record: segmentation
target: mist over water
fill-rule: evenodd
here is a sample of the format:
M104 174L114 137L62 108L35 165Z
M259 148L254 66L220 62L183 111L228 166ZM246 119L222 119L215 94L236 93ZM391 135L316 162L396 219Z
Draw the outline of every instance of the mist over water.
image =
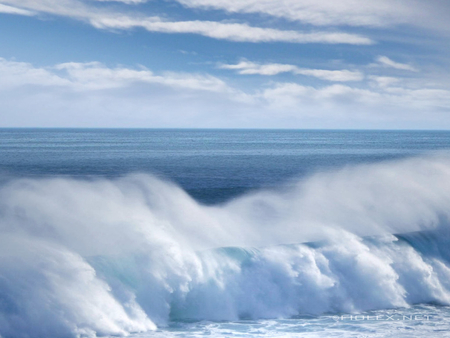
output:
M403 307L425 303L450 305L449 229L450 195L450 156L443 154L364 164L354 164L293 179L275 188L255 189L221 203L207 204L197 201L178 185L148 174L130 174L115 178L34 177L7 179L0 188L0 336L5 337L63 337L117 335L154 330L175 321L198 320L230 321L239 319L282 318L308 314L312 315L346 313Z

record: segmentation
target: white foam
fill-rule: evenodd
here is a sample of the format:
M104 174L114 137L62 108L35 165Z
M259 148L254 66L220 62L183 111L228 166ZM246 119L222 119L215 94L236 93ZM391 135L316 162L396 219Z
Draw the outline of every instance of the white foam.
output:
M450 201L450 159L437 156L351 167L335 172L323 173L292 183L278 191L262 191L243 196L223 205L205 206L198 203L177 186L147 175L132 175L116 180L78 180L65 178L12 180L0 187L0 334L4 337L26 337L118 335L155 329L157 325L166 325L170 319L231 320L241 318L280 318L306 313L351 312L404 306L422 302L450 303L449 265L441 256L422 251L390 234L426 230L447 232ZM323 241L312 245L278 245L313 241ZM378 235L376 239L363 239L368 235ZM238 248L215 249L227 246Z

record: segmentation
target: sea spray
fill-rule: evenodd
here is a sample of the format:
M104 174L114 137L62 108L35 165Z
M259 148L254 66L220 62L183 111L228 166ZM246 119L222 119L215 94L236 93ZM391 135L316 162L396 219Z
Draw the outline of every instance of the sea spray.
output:
M448 250L450 197L450 160L442 155L393 162L347 167L338 171L319 174L288 184L283 189L255 192L220 205L208 206L199 204L177 186L148 175L131 175L115 180L88 180L61 178L8 180L0 189L0 334L4 337L27 337L119 335L150 330L166 325L172 320L234 320L242 318L277 318L308 314L352 312L408 306L417 303L450 304L450 275Z

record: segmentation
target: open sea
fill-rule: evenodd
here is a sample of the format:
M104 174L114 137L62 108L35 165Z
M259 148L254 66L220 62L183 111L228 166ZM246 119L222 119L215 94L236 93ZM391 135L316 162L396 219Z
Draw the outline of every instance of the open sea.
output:
M0 338L71 337L350 337L450 337L450 131L262 130L114 129L0 129Z

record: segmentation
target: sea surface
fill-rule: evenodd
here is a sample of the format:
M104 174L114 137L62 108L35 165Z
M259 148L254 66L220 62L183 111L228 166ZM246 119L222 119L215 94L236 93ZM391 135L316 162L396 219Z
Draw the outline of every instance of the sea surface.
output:
M450 131L277 130L85 129L0 129L0 337L112 337L125 335L140 337L450 337Z
M210 204L226 201L250 190L278 186L293 178L298 178L321 171L326 171L353 165L405 158L450 149L450 131L370 131L348 130L189 130L177 129L0 129L0 172L3 176L24 177L62 176L79 177L118 177L131 173L149 173L175 182L200 202Z

